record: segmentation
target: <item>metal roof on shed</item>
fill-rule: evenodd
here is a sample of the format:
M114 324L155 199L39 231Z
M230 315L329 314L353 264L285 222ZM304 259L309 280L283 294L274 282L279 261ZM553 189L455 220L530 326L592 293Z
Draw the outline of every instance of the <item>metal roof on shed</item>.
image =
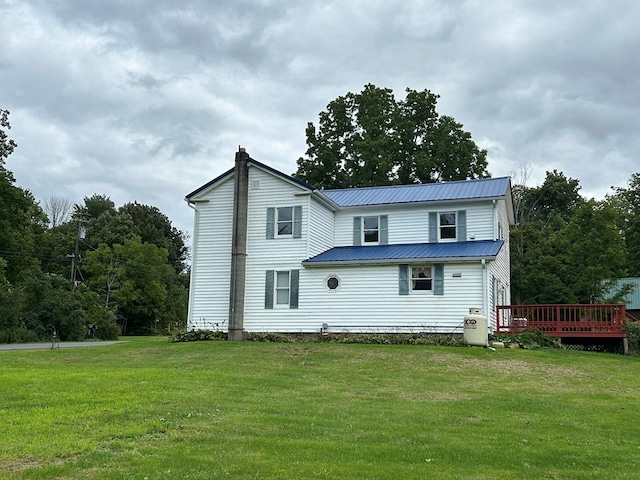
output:
M321 191L321 192L341 207L423 202L505 197L511 182L509 177L494 178L425 184L403 185L379 187L353 188Z
M302 263L311 266L325 264L344 264L401 261L445 259L490 259L496 256L503 245L503 241L485 240L487 241L476 241L445 243L428 243L367 246L347 246L335 247L307 260Z
M616 293L622 286L627 285L632 285L634 290L627 294L625 298L626 308L630 310L636 310L640 309L640 278L636 277L628 277L617 280L615 286L610 290L609 294L612 295Z

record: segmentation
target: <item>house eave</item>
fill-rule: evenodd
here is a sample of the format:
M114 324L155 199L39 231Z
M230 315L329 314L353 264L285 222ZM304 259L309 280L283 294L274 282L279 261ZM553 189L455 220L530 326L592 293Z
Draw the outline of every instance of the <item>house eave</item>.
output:
M301 261L302 265L307 268L323 267L360 266L391 265L405 264L414 265L422 265L426 263L430 264L437 263L473 263L485 261L494 261L497 256L479 256L475 257L451 257L429 258L398 258L386 259L364 260L342 260L317 262Z

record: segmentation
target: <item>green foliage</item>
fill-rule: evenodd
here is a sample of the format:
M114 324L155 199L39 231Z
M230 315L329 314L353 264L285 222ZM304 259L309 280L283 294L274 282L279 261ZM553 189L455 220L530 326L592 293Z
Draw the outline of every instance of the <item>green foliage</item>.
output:
M391 89L378 87L368 83L360 93L348 93L330 102L326 110L320 113L318 129L313 123L309 123L306 130L307 146L307 158L299 158L297 162L298 167L295 176L319 188L340 188L433 182L488 177L486 151L479 149L463 126L450 117L437 115L436 104L439 96L427 90L419 91L408 89L405 100L396 100Z
M0 396L2 400L1 477L5 479L228 479L485 479L635 479L640 468L638 451L640 395L639 357L558 350L501 350L401 345L294 344L217 342L172 343L150 336L105 347L1 352Z
M411 334L401 333L341 333L319 334L288 334L269 332L262 333L258 332L251 332L248 338L249 341L259 342L296 343L331 343L354 344L374 344L397 345L432 345L455 346L465 346L466 344L460 335L453 335L418 333Z
M515 335L504 334L496 335L490 335L490 341L498 341L502 342L506 345L515 344L523 348L531 349L542 348L562 348L559 340L553 337L548 336L538 329L534 328L527 328L522 333Z
M8 118L10 112L7 110L0 109L0 170L4 170L5 161L17 146L16 142L8 137L8 134L4 131L11 128Z
M567 178L561 172L547 172L546 180L540 187L532 188L521 186L514 188L515 205L518 224L511 228L512 300L516 304L539 303L594 303L603 301L607 295L610 282L624 275L626 267L624 239L621 233L621 216L608 202L586 201L579 194L579 181Z
M180 332L173 335L169 336L169 342L172 343L187 342L200 341L223 340L227 338L226 334L221 331L197 330L193 330L186 332Z
M627 252L627 264L629 271L629 276L636 277L640 277L640 172L633 174L628 182L628 186L624 188L616 188L616 194L610 198L611 203L619 210L624 221L622 226Z
M628 343L629 349L629 353L640 354L640 321L638 322L627 322L625 326L625 330L627 334Z

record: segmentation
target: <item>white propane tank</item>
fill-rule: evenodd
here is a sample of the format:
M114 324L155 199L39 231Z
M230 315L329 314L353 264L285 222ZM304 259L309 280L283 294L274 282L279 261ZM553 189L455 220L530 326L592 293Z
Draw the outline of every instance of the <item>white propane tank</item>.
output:
M464 321L463 338L469 345L486 347L488 343L488 330L487 317L481 315L481 308L473 307L469 309L469 314L464 317Z

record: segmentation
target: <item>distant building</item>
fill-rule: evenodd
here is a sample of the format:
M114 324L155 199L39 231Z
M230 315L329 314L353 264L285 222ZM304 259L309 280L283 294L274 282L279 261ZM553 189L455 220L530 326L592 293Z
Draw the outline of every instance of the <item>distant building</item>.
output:
M636 319L640 320L640 277L630 277L619 279L611 290L612 294L620 290L624 285L630 285L633 287L630 293L627 294L625 298L626 307L626 311Z

